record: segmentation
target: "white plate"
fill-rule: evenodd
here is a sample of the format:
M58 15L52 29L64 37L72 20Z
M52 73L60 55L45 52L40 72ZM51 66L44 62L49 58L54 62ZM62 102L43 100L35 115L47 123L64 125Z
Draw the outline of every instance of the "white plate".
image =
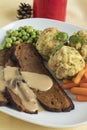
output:
M85 124L87 123L87 102L78 102L74 100L73 96L70 95L72 99L75 106L75 109L69 112L60 112L62 113L50 112L46 111L40 112L37 114L28 114L23 112L19 112L15 110L5 107L0 107L0 111L1 111L8 114L12 116L26 121L29 122L40 125L49 127L53 127L58 128L58 127L62 128L69 127L73 127L78 125ZM1 44L3 40L7 30L12 29L16 29L20 26L28 25L32 26L36 29L38 29L42 30L48 27L56 27L63 31L64 31L71 35L72 33L77 31L81 29L82 29L82 28L72 25L62 22L53 20L46 19L32 18L30 19L20 20L12 23L6 26L1 29L0 30L0 42Z

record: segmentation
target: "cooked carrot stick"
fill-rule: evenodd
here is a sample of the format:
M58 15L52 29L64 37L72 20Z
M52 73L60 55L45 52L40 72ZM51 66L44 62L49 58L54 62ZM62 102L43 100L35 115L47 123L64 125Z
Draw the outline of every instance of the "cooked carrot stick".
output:
M84 76L87 80L87 71L86 69Z
M87 83L87 80L83 74L82 80L81 78L80 83Z
M73 94L82 95L86 96L85 95L87 96L87 88L75 87L74 87L70 89L70 92Z
M86 70L84 69L80 71L74 79L73 77L73 82L77 84L79 83L83 76Z
M79 82L82 83L87 83L87 79L83 79Z
M73 80L63 79L63 83L71 83L72 81Z
M87 68L87 63L85 66L86 70Z
M80 87L87 88L87 83L80 83Z
M79 95L77 95L76 98L77 101L87 101L87 96Z
M73 87L77 87L79 85L72 82L69 83L66 83L62 85L62 88L67 89L69 89Z

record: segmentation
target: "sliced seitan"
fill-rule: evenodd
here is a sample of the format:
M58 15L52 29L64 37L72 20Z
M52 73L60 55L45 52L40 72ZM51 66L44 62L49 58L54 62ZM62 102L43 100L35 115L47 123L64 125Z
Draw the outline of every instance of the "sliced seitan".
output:
M15 66L15 64L11 59L12 48L8 49L0 50L0 66L10 66L8 65L12 66Z
M1 50L0 53L0 66L4 66L5 64L6 59L7 49L3 49L5 50Z
M8 101L4 95L4 93L0 92L0 106L6 106L8 102Z
M43 92L44 91L34 90L34 91L37 97L37 98L39 101L43 106L46 110L60 112L69 111L73 109L74 109L74 105L71 99L70 98L58 84L56 81L49 72L46 68L43 63L43 60L35 48L32 44L23 44L25 43L18 45L14 47L13 55L12 58L14 61L14 62L18 63L19 67L20 65L20 70L24 71L28 71L33 72L45 74L49 75L52 79L53 81L53 85L51 89L47 91Z
M24 44L19 44L18 46L14 46L13 51L12 60L17 63L17 64L20 68L22 71L27 71L39 73L47 73L47 72L44 67L42 61L42 59L36 50L33 46L32 44L26 44L22 43Z
M25 111L25 109L22 103L20 97L19 99L19 95L18 97L9 87L6 87L5 90L5 96L9 102L10 106L20 111Z
M35 114L38 112L36 111L30 111L27 109L25 107L22 102L21 98L16 94L8 87L6 87L5 90L5 95L9 103L9 106L19 111L22 111L28 113Z

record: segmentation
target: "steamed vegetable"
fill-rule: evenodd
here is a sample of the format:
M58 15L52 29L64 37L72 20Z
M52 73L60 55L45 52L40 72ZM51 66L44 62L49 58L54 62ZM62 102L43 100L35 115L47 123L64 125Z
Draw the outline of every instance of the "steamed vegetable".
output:
M35 46L35 44L37 41L39 34L40 36L41 31L37 30L36 30L31 26L22 26L24 27L20 27L16 30L11 30L13 29L8 30L3 43L1 44L0 49L1 50L5 48L9 48L13 46L11 45L16 45L23 42L28 43L33 43Z
M84 102L82 101L87 101L87 96L80 95L76 95L76 96L77 101Z
M65 32L57 32L56 37L56 39L60 41L61 42L65 42L63 43L67 42L69 37L67 33Z
M67 89L69 89L72 94L76 95L76 100L79 101L87 101L87 63L85 67L85 68L78 73L72 80L63 80L62 88Z

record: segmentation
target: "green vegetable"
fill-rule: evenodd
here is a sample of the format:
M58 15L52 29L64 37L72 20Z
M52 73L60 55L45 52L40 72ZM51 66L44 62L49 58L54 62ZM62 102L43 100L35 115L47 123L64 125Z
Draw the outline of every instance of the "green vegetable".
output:
M71 46L75 47L77 50L81 48L81 47L84 42L84 41L83 37L80 36L76 34L71 36L70 35L69 41Z
M5 48L9 48L13 45L15 45L19 44L23 42L28 43L32 43L32 41L35 46L35 42L36 43L38 38L41 33L41 31L37 30L36 31L33 27L29 26L23 26L25 27L20 27L16 30L11 30L13 29L8 30L4 40L3 42L0 46L0 50L4 49Z
M59 50L63 47L64 43L62 43L58 45L53 49L52 54L53 55Z
M72 35L72 37L71 35L69 39L70 43L76 44L77 43L83 43L84 41L83 37L76 35Z
M69 37L67 33L65 32L58 32L56 35L56 39L60 41L64 42L68 41L68 37Z
M10 48L11 46L10 42L9 44L8 42L6 45L6 48Z
M13 32L13 30L11 29L7 31L8 32L6 33L11 35Z
M12 43L12 39L8 38L6 38L6 42L11 44Z

